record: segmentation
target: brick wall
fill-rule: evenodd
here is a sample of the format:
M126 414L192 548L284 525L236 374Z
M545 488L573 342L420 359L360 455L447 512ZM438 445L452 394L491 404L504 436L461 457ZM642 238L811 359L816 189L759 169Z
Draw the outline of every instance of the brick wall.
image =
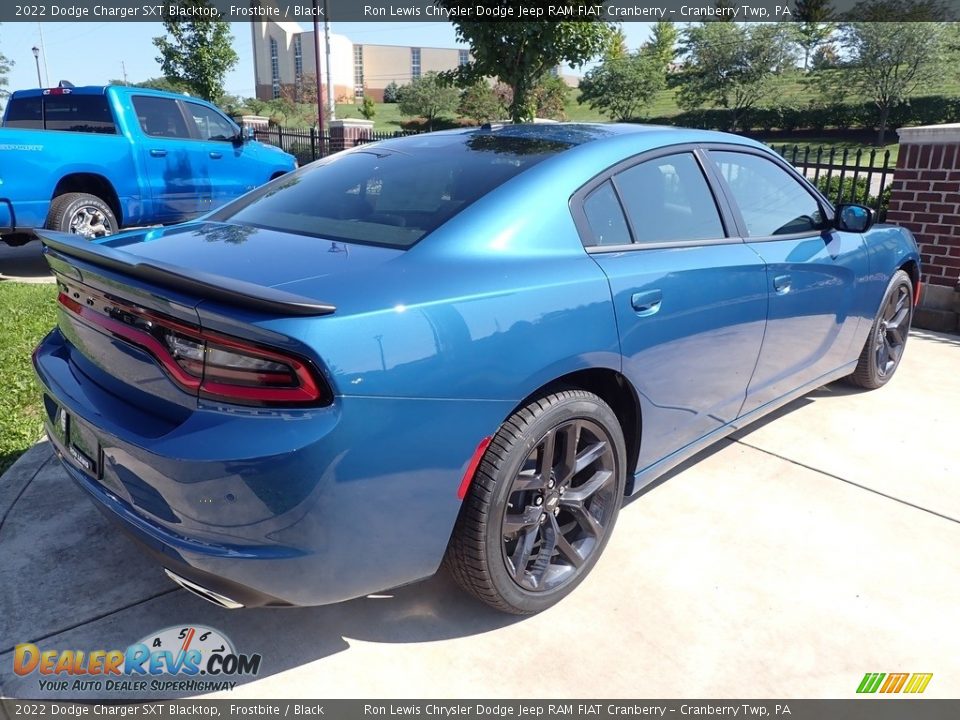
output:
M915 235L920 246L924 284L955 287L960 277L960 124L900 129L900 149L892 186L892 191L887 219L891 222L907 226Z

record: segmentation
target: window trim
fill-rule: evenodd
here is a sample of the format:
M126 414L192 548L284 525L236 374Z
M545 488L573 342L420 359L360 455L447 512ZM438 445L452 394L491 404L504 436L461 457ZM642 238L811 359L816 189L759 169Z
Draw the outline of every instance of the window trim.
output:
M625 159L599 173L581 187L571 196L569 207L585 251L590 254L598 253L627 252L657 249L736 244L743 242L736 219L730 206L728 197L720 192L715 176L707 165L708 158L704 155L700 143L682 143L649 150ZM626 210L621 191L616 183L615 176L639 164L659 158L678 154L691 154L699 167L715 204L725 236L720 238L650 242L636 242L637 237L630 214ZM608 180L611 182L622 210L633 242L628 245L600 245L592 244L594 237L582 205L588 195Z
M224 143L222 142L234 143L239 134L242 132L237 124L232 121L228 116L217 108L204 102L197 100L187 100L178 98L177 101L180 106L191 137L187 139L203 142ZM232 139L217 140L201 137L195 121L187 106L191 104L204 108L215 114L220 116L235 131Z
M230 140L216 140L206 139L200 136L199 131L186 105L193 104L203 107L221 116L231 126L240 132L239 126L235 123L224 113L217 108L199 99L182 99L178 97L172 97L142 93L131 94L130 104L136 117L137 126L142 136L149 140L185 142L189 141L207 143L234 143ZM146 132L142 126L134 102L135 98L145 98L171 101L175 104L188 133L188 137L182 137L163 135L152 135Z
M736 224L737 230L744 242L750 243L792 240L821 236L833 228L835 213L834 206L813 184L780 156L774 152L748 146L726 143L705 143L701 145L706 165L718 187L725 197L730 207ZM764 159L785 171L789 175L814 199L824 217L824 227L788 234L753 236L749 234L742 213L729 185L720 173L710 151L738 153L751 155Z

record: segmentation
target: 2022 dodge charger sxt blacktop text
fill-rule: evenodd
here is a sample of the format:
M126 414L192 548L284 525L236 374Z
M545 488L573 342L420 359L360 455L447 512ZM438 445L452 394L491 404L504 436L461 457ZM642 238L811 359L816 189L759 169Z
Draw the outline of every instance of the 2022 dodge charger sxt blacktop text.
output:
M573 125L489 127L421 135L357 147L299 169L190 224L118 235L92 244L68 235L44 234L45 252L59 285L59 322L34 353L43 390L48 433L67 470L104 512L144 545L179 584L226 607L323 604L353 598L431 576L445 560L459 584L489 605L513 613L539 612L569 593L595 565L613 529L622 500L703 447L817 386L845 377L866 388L883 386L899 366L921 277L916 242L904 228L875 224L869 208L832 204L775 154L756 142L720 133L637 126Z

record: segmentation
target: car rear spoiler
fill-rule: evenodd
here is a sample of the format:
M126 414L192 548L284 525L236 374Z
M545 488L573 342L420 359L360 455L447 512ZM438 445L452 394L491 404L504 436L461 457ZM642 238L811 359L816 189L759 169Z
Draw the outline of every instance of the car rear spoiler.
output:
M130 253L89 241L72 234L46 230L35 232L44 245L44 253L72 258L194 296L257 311L300 316L318 316L334 314L335 306L288 292L243 281L154 261L147 262Z

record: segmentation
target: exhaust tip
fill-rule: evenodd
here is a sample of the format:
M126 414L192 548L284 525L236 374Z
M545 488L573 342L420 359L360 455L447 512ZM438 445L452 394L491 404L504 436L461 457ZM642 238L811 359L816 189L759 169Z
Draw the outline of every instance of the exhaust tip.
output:
M221 594L215 592L196 583L186 579L180 576L171 570L164 568L165 574L172 580L184 589L199 597L220 607L227 609L239 609L244 607L244 605Z

